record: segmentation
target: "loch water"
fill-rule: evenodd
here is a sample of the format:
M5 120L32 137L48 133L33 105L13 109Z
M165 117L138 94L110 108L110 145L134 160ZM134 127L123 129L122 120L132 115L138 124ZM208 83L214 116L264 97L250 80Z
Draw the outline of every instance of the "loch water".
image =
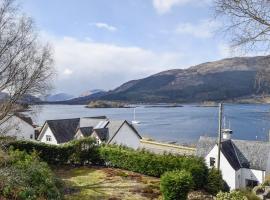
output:
M180 107L149 106L139 105L136 109L136 120L142 122L138 125L135 125L142 136L165 142L176 142L181 144L186 143L191 144L195 144L201 135L216 136L218 128L218 107L202 107L191 104ZM268 135L270 128L270 105L266 104L226 104L224 108L225 123L224 126L233 130L233 138L248 140L268 140ZM95 116L102 116L104 115L112 119L125 119L129 121L133 121L133 116L134 108L86 108L82 105L41 105L37 106L33 106L30 111L26 113L31 116L36 124L41 126L46 120L53 119L60 119Z

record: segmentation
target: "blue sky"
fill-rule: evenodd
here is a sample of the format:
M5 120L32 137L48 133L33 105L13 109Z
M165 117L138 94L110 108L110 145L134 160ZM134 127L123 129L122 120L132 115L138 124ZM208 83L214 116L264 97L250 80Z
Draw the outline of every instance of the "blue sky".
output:
M64 92L78 95L87 90L99 88L108 90L112 89L129 80L142 78L161 71L177 68L186 68L192 65L215 60L230 56L226 42L216 32L221 26L220 22L213 20L213 12L211 8L211 0L187 0L21 0L23 11L34 18L37 27L41 33L41 39L50 42L54 49L55 63L57 74L55 82L55 92Z

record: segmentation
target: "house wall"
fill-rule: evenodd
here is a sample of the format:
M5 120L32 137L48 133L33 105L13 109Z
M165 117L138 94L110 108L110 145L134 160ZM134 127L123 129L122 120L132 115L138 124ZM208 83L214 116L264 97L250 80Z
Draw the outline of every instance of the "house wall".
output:
M34 140L35 138L35 131L33 127L34 126L32 126L23 120L16 116L12 116L6 121L2 124L1 125L0 130L0 134L2 134L6 136L10 136L18 138L16 139ZM32 135L32 139L31 138Z
M265 171L257 170L253 169L241 168L242 169L238 170L237 174L240 175L239 182L238 184L239 188L245 188L246 186L246 179L257 181L260 183L262 183L264 181L265 175Z
M45 126L42 131L40 135L43 137L39 139L40 141L48 144L53 144L57 145L58 143L55 137L50 128L46 125ZM51 136L51 140L50 142L46 141L46 136L48 136L46 135Z
M232 190L237 188L236 181L237 183L236 177L237 179L236 172L227 160L225 156L224 156L221 151L220 158L220 167L223 177L224 180L226 181L230 188ZM210 157L216 158L215 159L215 167L217 167L218 153L218 147L216 144L214 147L205 158L207 166L210 168Z
M98 136L95 131L94 131L91 136L92 138L96 138L95 139L97 143L97 144L101 144L102 142L100 138Z
M125 123L120 129L116 135L115 136L110 143L111 144L115 144L122 145L133 148L133 149L137 149L141 146L140 143L140 139L136 133Z
M84 137L80 130L78 130L74 137L76 139L83 139Z

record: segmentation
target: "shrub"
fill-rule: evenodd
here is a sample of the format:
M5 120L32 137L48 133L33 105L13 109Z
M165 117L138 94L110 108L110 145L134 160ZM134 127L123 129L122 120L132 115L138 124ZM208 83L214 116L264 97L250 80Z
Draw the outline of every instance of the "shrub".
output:
M210 194L215 195L219 192L221 191L224 192L229 192L229 187L225 181L224 181L222 177L222 173L216 169L214 168L213 168L209 170L209 172L207 182L206 189Z
M234 191L229 193L225 192L219 192L217 195L217 196L216 200L248 200L247 197L246 197L239 191Z
M45 162L40 162L40 161L36 153L29 154L17 150L15 151L9 151L9 158L7 166L0 168L0 199L7 199L30 200L39 199L58 200L62 199L61 183L54 175Z
M183 170L179 171L174 171L166 172L163 176L162 174L161 180L160 187L164 200L186 200L187 198L188 192L192 189L193 185L193 180L191 175L190 172L184 171L186 170Z
M92 138L86 138L81 140L77 140L61 145L53 145L37 142L28 141L22 140L21 141L17 140L10 141L6 144L7 148L12 147L19 150L24 151L31 154L34 151L36 151L41 159L49 164L55 165L76 164L82 164L87 163L98 162L99 155L98 154L98 146L96 145L96 141Z
M260 198L253 192L254 191L248 188L246 189L240 189L239 191L249 200L260 200Z
M140 173L151 176L159 177L166 172L176 170L185 170L189 172L192 176L194 183L195 189L199 189L203 188L208 175L208 169L205 164L203 159L195 157L189 156L180 156L168 154L160 155L155 154L142 150L138 151L124 147L118 146L100 146L100 154L101 158L106 165L111 167L115 167L132 171Z

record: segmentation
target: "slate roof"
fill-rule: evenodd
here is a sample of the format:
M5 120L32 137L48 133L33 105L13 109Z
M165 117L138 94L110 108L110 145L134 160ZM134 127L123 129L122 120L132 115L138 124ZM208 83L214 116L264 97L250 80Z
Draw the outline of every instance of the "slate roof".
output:
M88 137L91 136L91 135L93 131L93 127L80 127L82 128L78 128L76 132L80 131L84 137Z
M95 129L94 132L96 133L100 140L105 141L108 139L108 128L102 128L98 129Z
M238 156L235 149L233 142L230 140L226 140L221 143L221 151L228 161L232 167L236 170L240 169L241 167L240 160L239 162Z
M80 119L81 118L74 118L72 119L67 119L51 120L47 120L46 122L48 126L49 126L55 137L58 143L64 143L73 140L74 137L76 133L76 131L79 125Z
M33 126L33 123L32 118L20 113L15 113L14 115L18 117L30 125Z
M102 116L98 116L100 117L84 117L80 119L80 123L79 127L93 127L97 126L97 124L101 121L106 119L106 117Z
M222 152L227 159L235 169L244 168L248 168L260 170L268 170L268 164L270 148L270 142L257 141L239 140L234 139L225 141L227 140L222 141ZM198 143L196 152L197 156L204 157L208 154L217 143L217 138L211 137L201 136Z

